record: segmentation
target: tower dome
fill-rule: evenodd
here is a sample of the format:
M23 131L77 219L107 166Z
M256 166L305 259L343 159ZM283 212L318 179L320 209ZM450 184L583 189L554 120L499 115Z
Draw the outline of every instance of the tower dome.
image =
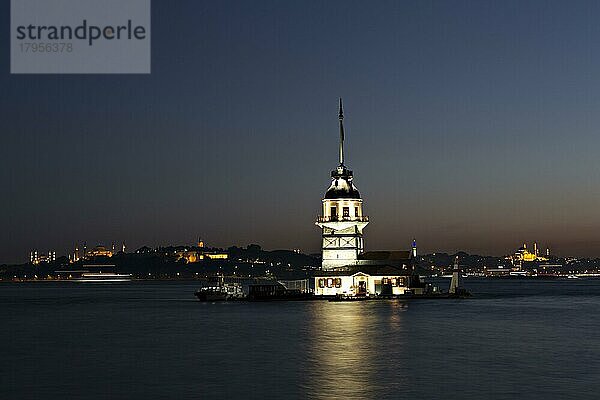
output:
M325 195L325 199L360 199L359 191L353 183L353 178L352 171L342 165L331 172L332 179L331 183Z

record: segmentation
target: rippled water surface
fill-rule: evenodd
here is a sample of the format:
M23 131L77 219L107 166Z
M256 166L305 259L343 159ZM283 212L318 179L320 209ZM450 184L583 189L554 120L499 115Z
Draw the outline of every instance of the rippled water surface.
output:
M156 283L140 282L112 285L92 285L69 283L0 284L0 374L0 399L128 399L297 398L328 399L332 398L489 399L600 399L600 280L535 281L531 280L467 280L465 285L478 296L468 300L421 300L408 302L390 301L349 303L311 302L233 303L199 303L193 296L195 283Z

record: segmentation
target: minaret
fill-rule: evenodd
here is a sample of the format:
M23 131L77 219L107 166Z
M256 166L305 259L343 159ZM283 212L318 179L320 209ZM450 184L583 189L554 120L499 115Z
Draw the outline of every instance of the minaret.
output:
M412 250L411 254L413 259L416 259L417 257L417 246L416 239L413 239L412 246Z
M347 169L344 163L344 146L343 107L341 97L339 103L339 112L338 116L340 137L339 150L339 165L331 173L331 183L322 202L322 214L318 218L316 223L322 230L322 267L325 271L357 264L359 256L363 251L364 247L363 240L363 229L368 223L368 217L364 216L362 210L362 200L358 191L353 182L353 175L351 170Z

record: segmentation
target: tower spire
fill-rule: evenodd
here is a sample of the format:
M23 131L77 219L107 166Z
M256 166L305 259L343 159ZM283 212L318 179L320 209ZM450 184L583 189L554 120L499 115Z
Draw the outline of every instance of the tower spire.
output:
M344 120L343 111L342 99L340 96L339 101L339 116L338 114L339 119L340 137L339 154L339 158L340 166L344 166L344 153L343 149L344 135L343 118Z

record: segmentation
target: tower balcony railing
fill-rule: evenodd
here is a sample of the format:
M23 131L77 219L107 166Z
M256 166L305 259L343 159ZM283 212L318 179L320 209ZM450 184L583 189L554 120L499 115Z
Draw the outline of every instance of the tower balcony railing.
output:
M317 222L323 223L328 222L368 222L369 220L368 216L357 216L353 217L349 216L317 216Z

